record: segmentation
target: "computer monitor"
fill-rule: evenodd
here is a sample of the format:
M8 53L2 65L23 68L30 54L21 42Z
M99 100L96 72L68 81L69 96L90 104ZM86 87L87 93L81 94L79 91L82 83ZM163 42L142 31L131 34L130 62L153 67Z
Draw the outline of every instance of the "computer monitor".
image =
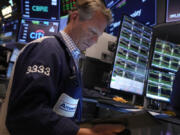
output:
M21 0L21 3L22 7L21 5L22 17L25 18L29 18L33 19L35 18L42 19L59 20L60 16L60 0L47 0L49 1L45 0Z
M165 72L151 69L149 72L148 80L147 85L146 97L150 98L151 99L157 100L159 101L170 102L170 97L172 90L172 85L174 78L175 74L171 72Z
M19 21L17 20L12 20L14 21L9 21L2 24L0 36L0 39L2 43L15 42L17 38L16 36L18 32Z
M120 91L129 92L134 94L143 95L144 93L144 83L147 77L147 67L149 55L149 53L152 37L152 28L145 25L137 21L130 17L126 16L124 16L122 22L119 37L118 36L117 48L114 60L113 69L111 78L110 83L110 88Z
M166 22L169 22L180 21L180 14L179 16L180 12L180 7L179 9L180 1L178 0L167 0L167 4L166 15Z
M151 66L154 67L164 70L166 70L170 72L175 72L177 71L179 66L180 66L180 46L171 42L170 42L163 40L157 38L155 42L155 47L153 55L152 62Z
M61 16L68 15L66 14L70 13L68 12L73 10L76 9L76 1L78 0L61 0Z
M67 25L68 21L68 17L70 16L67 15L65 16L60 17L60 31L63 30L64 30L64 29Z
M29 20L22 19L21 21L20 28L18 36L18 42L26 43L31 41L42 37L45 36L53 35L58 32L59 28L59 22L57 21L51 21Z
M107 26L106 31L108 33L115 36L118 36L119 30L119 28L121 21L120 21L123 15L124 14L128 15L136 19L136 20L141 22L146 25L151 26L156 24L156 0L121 0L121 1L117 3L117 4L112 7L111 6L111 11L113 15L113 22L109 25Z

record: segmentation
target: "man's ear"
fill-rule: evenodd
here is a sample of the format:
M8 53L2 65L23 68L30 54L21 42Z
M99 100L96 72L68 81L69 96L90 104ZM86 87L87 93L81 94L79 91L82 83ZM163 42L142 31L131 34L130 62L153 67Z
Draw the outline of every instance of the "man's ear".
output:
M73 11L72 13L71 11L70 20L70 21L74 21L73 22L77 20L78 18L79 20L79 15L78 11Z

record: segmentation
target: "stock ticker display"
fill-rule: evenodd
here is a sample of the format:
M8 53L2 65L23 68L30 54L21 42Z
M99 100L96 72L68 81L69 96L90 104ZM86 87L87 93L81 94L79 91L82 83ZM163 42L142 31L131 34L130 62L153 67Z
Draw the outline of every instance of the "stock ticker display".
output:
M54 33L57 33L59 28L59 22L45 21L32 20L28 20L22 19L21 22L18 38L18 42L27 43L33 40L40 38L44 36L47 36L54 35Z
M172 86L175 74L171 72L156 71L151 69L149 72L148 82L146 96L147 97L149 98L158 100L163 101L169 102L170 101L170 97L172 90Z
M177 71L179 66L180 66L180 46L177 45L171 42L165 41L157 38L156 41L155 46L154 53L152 61L152 66L162 69L165 69L171 72L175 72Z
M175 73L178 69L180 65L180 46L177 45L171 42L170 42L163 40L157 38L155 44L151 66L149 73L147 87L146 97L157 100L162 101L169 102L170 100L170 96L172 91L172 87L175 74Z
M25 18L31 18L31 19L35 18L42 19L59 20L60 16L60 0L47 0L49 1L45 0L21 0L22 6L21 8L22 12L22 17Z
M107 27L106 32L112 35L117 36L118 36L119 30L120 25L122 17L124 14L130 16L140 22L141 22L146 25L151 26L155 25L156 23L156 0L121 0L113 6L112 5L111 10L113 17L113 22ZM114 2L108 2L111 4L116 3Z
M69 11L76 9L76 0L61 0L61 8L62 14L63 16L68 14Z
M149 51L152 38L152 28L148 27L137 21L136 21L130 17L126 16L124 16L121 27L120 34L118 39L118 43L113 67L113 71L110 84L110 88L114 89L128 92L136 94L141 95L143 94L144 86L144 82L146 78L147 72L147 66L149 54Z

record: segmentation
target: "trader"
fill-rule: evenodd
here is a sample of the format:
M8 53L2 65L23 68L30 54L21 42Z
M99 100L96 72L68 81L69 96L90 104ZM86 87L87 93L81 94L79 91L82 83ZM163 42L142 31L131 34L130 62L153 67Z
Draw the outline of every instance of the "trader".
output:
M82 97L81 93L82 85L78 65L78 61L80 56L80 52L85 50L92 45L97 42L98 37L103 33L104 29L111 19L111 15L109 11L100 0L77 0L77 10L72 12L69 17L69 22L65 30L53 36L44 37L40 39L33 41L26 46L20 54L16 62L6 99L5 104L9 101L8 105L7 116L2 116L6 118L6 126L10 135L85 135L112 135L116 132L121 132L125 127L121 125L99 125L92 128L80 128L74 121L81 118ZM6 105L2 109L6 110ZM3 111L3 115L7 113ZM9 93L9 99L7 98Z
M173 84L173 86L171 96L171 104L178 118L179 117L180 119L180 67L177 73L176 72L175 78Z

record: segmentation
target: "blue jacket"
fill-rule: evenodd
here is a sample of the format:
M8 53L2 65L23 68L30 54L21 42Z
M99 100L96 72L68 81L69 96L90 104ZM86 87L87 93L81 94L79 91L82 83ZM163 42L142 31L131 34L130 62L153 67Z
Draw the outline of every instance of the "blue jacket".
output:
M76 118L80 118L81 114L81 97L82 99L81 90L81 77L77 69L75 71L74 66L75 66L72 57L69 57L65 47L64 41L61 40L60 42L53 36L51 37L47 37L33 41L25 48L18 58L15 69L8 109L6 121L6 125L11 135L74 135L78 133L79 127L74 123L73 119ZM75 99L79 99L78 105L76 113L74 118L68 118L57 114L53 110L54 106L63 92ZM57 37L61 37L60 33Z
M175 78L173 83L173 87L172 90L173 88L171 95L171 104L173 108L179 112L180 112L180 67L177 73L176 72Z

